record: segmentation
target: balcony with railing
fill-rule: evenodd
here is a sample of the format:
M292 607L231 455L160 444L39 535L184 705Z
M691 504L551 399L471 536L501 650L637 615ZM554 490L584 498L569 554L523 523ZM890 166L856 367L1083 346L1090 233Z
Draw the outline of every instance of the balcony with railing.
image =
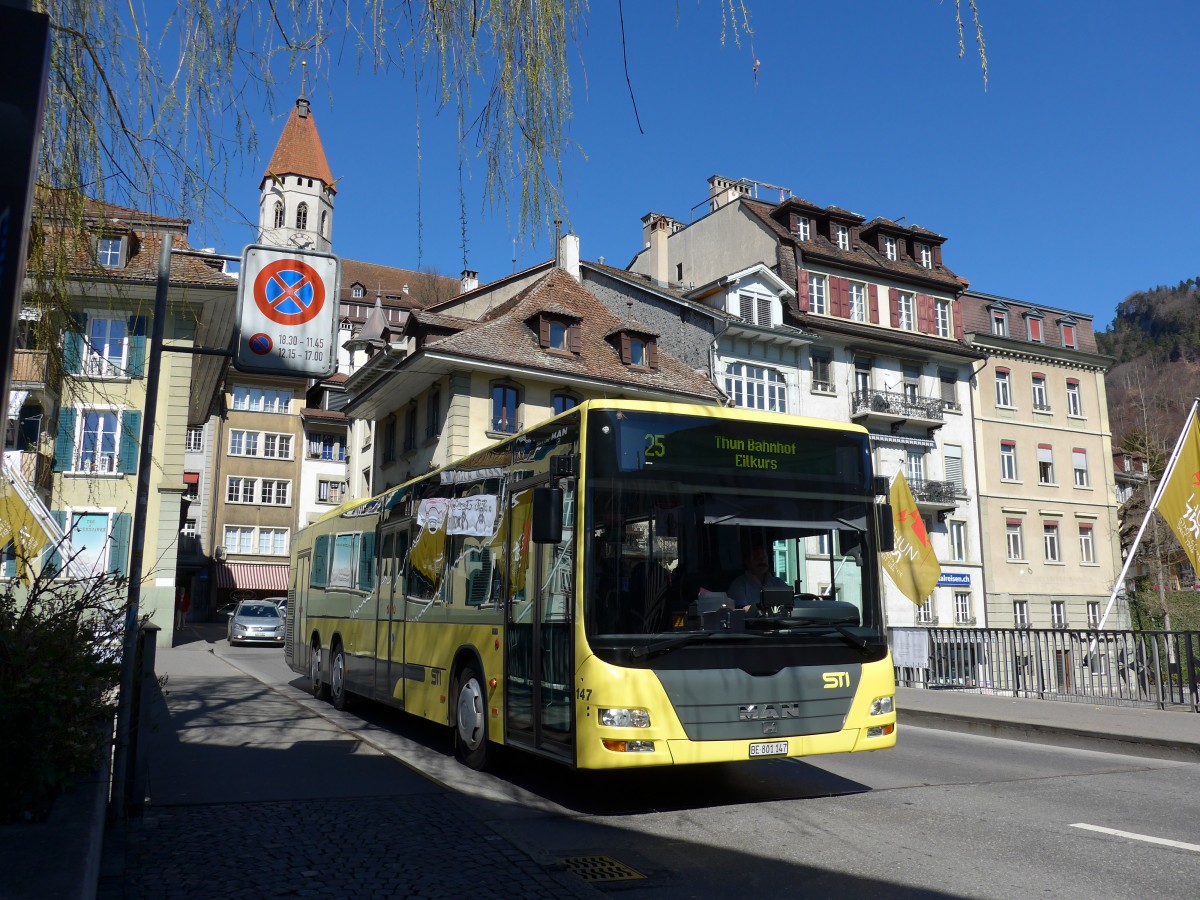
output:
M912 479L907 482L919 509L923 513L933 513L942 514L954 510L958 504L958 496L963 490L953 481L940 481L917 479Z
M11 383L14 389L24 390L47 386L49 375L49 357L47 351L17 349L14 355Z
M932 429L941 427L944 423L944 401L940 398L922 397L907 393L876 390L855 392L851 397L851 421L868 421L896 428L905 423Z
M20 451L19 456L19 467L20 473L25 482L39 492L45 492L50 489L52 482L52 467L53 459L51 454L34 451Z

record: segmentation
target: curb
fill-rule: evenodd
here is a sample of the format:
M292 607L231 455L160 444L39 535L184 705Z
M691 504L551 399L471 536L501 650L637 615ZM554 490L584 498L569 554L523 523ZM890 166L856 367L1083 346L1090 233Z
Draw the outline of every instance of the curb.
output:
M910 709L901 707L898 711L898 723L903 724L982 736L1103 752L1191 763L1200 763L1200 743L1190 744L1146 737L1124 737L1114 733L1046 726L973 716Z

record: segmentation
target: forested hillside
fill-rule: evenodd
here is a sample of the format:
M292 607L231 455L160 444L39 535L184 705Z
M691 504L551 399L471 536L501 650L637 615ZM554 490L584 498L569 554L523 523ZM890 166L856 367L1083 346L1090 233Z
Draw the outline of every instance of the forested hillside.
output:
M1200 277L1184 281L1174 287L1160 286L1130 295L1117 306L1116 317L1109 330L1096 333L1099 350L1117 360L1105 379L1114 445L1139 449L1144 446L1157 461L1172 448L1194 397L1200 396Z

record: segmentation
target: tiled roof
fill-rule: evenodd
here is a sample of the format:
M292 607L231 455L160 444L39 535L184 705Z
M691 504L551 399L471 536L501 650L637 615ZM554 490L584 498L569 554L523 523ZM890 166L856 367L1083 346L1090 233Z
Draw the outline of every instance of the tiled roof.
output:
M65 233L49 230L47 239L65 241L69 247L68 256L69 276L79 278L90 278L137 283L156 282L163 237L162 233L136 230L127 223L119 223L109 220L85 241L78 232ZM171 259L170 284L235 287L238 279L223 272L222 260L216 259L209 261L193 256L174 255ZM123 237L127 243L124 267L103 267L96 261L94 239L104 234ZM184 233L173 232L173 249L190 249ZM163 223L176 223L181 221L158 217Z
M709 399L719 399L721 395L709 379L687 366L661 348L657 351L658 369L651 371L623 365L616 349L604 336L628 327L585 287L561 269L553 269L539 280L503 304L489 311L485 318L453 334L427 344L426 349L528 369L536 369L616 384L677 393ZM580 353L574 354L552 351L540 347L537 335L526 323L529 318L549 309L562 310L581 320ZM430 318L430 313L418 312L414 317L427 322Z
M341 299L370 303L378 293L383 296L385 306L397 305L406 309L423 307L457 295L460 289L459 279L432 273L342 258ZM351 292L356 283L364 287L364 298L351 298Z
M264 174L264 179L288 174L320 179L332 192L334 180L322 146L313 115L306 99L300 98L292 109L271 159ZM307 111L306 115L300 115L302 107Z

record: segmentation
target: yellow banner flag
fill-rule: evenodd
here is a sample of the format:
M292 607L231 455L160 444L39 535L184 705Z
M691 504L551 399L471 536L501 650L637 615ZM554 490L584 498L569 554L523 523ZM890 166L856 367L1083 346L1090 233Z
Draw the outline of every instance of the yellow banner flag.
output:
M1162 489L1157 509L1176 535L1187 555L1195 572L1200 570L1200 484L1200 427L1194 414L1181 438L1175 464L1169 479Z
M49 541L49 537L15 486L11 484L7 475L0 473L0 549L6 548L11 542L14 546L19 578L26 578L25 562L32 559Z
M896 551L881 554L882 565L902 593L915 604L921 605L933 591L941 575L941 567L934 554L931 542L913 496L902 472L898 472L891 485L890 498L893 514Z

